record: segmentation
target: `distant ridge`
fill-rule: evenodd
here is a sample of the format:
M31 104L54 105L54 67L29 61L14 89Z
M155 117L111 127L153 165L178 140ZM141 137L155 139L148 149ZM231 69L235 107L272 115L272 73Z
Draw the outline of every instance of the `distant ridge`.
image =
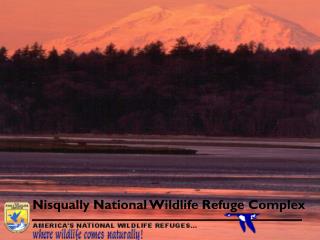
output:
M169 49L174 45L177 38L183 36L187 38L191 43L201 43L202 45L215 44L228 49L235 49L240 43L247 43L251 41L261 42L271 49L290 47L301 48L312 48L316 46L320 47L320 37L308 31L298 24L274 15L252 5L243 5L231 8L226 8L211 4L198 4L176 9L168 9L158 6L154 6L131 14L110 25L103 27L99 30L84 34L62 38L44 44L46 48L55 47L60 50L70 48L79 51L88 51L97 47L103 49L108 44L112 42L116 44L118 48L142 47L151 42L160 40L164 43L166 48Z

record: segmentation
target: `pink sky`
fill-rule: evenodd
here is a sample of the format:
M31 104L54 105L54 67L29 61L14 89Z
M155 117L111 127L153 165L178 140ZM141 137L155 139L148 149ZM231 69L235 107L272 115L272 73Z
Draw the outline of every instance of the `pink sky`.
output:
M229 7L244 4L253 4L275 14L296 22L302 25L308 30L320 35L320 17L319 13L320 5L320 0L225 0L221 1L217 0L133 0L31 0L0 0L0 45L5 45L11 49L23 46L34 41L44 42L53 39L84 32L95 30L131 13L132 12L154 5L158 5L171 8L200 2L210 2Z

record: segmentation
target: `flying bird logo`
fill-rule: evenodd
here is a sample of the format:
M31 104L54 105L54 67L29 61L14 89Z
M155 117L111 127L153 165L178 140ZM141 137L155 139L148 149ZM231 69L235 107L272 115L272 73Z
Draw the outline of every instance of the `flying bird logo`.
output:
M18 220L18 218L21 213L21 211L17 212L19 213L15 212L12 214L8 214L8 215L11 219L12 220L16 223Z
M246 226L248 226L250 230L254 233L256 233L256 230L253 223L253 220L257 219L257 216L260 215L255 213L251 214L246 214L242 213L236 214L228 213L224 215L227 217L234 217L234 216L238 217L240 226L244 233L245 231L246 233Z
M29 203L25 202L6 202L4 208L4 219L5 225L9 231L10 231L14 233L19 233L23 232L28 228L30 221L30 207Z

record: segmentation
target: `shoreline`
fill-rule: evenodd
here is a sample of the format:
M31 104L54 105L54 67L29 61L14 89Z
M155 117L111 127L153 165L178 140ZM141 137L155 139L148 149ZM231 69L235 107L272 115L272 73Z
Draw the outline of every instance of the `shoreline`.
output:
M35 149L34 146L38 145L37 150L41 150L40 145L48 148L51 144L55 148L60 148L59 151L66 152L71 151L83 153L87 151L94 153L95 148L97 153L105 151L105 153L137 153L133 151L136 149L138 153L158 153L165 152L182 154L180 150L184 150L188 154L196 154L184 146L190 145L194 146L213 147L233 147L272 148L303 149L320 149L320 139L292 138L273 138L229 137L217 137L173 135L164 136L160 135L133 135L129 134L123 135L117 135L113 134L109 135L101 134L60 134L58 135L0 135L0 151L19 151L19 148L25 147L22 151L28 151L30 145L32 146L30 150ZM51 151L55 152L58 151L54 149ZM43 150L45 153L49 150Z
M197 153L197 150L183 148L154 146L133 146L113 144L102 145L96 144L90 144L85 141L78 141L59 139L53 138L49 140L11 139L0 139L0 152L27 152L50 153L94 153L117 154L148 154L167 155L171 154L176 155L193 155Z

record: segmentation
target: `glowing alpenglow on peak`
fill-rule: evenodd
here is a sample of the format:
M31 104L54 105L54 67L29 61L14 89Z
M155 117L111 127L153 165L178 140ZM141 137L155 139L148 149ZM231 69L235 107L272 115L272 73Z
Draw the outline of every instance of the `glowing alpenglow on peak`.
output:
M252 41L264 43L268 47L272 49L290 47L303 48L320 46L320 37L306 30L300 25L269 13L252 5L243 5L231 8L226 8L211 4L198 4L190 6L186 6L182 8L168 9L158 6L154 6L131 14L114 23L92 32L75 36L66 37L62 39L54 40L45 44L46 48L56 47L59 50L70 48L79 52L86 51L97 48L103 49L110 43L114 43L119 48L142 47L151 42L159 40L165 44L166 49L170 49L175 43L177 38L183 36L187 38L190 43L200 43L201 45L216 44L224 48L233 50L240 44Z

